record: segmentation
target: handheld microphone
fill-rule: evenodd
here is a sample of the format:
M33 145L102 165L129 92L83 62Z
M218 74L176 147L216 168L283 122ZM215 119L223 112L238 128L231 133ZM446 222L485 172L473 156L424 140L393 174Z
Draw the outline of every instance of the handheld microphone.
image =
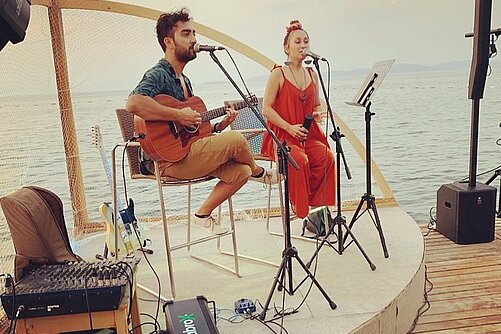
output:
M327 61L326 59L308 49L304 49L303 52L304 55L316 59L316 60Z
M302 126L306 129L309 130L310 127L312 122L313 118L312 114L307 114L304 119L303 124Z
M220 46L216 46L204 45L200 44L197 42L194 46L194 51L198 53L203 51L212 52L218 50L224 50L225 48Z

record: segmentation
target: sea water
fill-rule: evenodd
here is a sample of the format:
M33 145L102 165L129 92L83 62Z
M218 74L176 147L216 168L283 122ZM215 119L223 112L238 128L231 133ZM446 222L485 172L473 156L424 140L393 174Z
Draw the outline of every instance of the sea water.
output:
M404 73L390 73L372 99L371 135L372 157L378 165L390 186L399 205L417 221L427 221L436 201L436 192L441 185L468 177L470 142L471 101L468 97L468 72L464 70ZM0 196L4 196L24 185L38 185L53 191L63 199L67 224L71 227L73 218L69 190L58 102L55 96L32 96L0 97L0 116L4 125L0 153ZM91 220L100 220L97 208L103 201L111 201L111 194L98 149L91 144L91 126L99 125L103 138L103 147L108 157L113 145L121 140L114 110L124 106L128 91L73 93L72 102L88 212ZM492 174L491 170L501 165L501 147L496 143L501 137L501 95L501 73L493 72L487 79L484 97L481 101L478 148L478 173L487 172L476 179L484 183ZM354 132L361 142L365 144L364 108L350 106L344 103L352 100L365 76L332 77L330 96L332 108ZM359 199L366 189L365 165L343 137L341 143L348 167L354 176L347 180L345 165L341 166L341 190L343 199ZM128 170L124 170L128 196L136 201L137 216L159 215L157 191L154 181L129 181ZM204 99L209 109L221 106L224 100L238 97L223 83L194 84L195 93ZM250 183L241 189L234 198L236 209L266 207L267 193L260 184ZM168 201L167 210L169 214L186 214L186 190L182 186L166 190ZM198 191L193 191L193 210L206 198L214 182L197 186ZM252 92L262 96L266 79L250 81L249 86ZM332 134L332 124L326 122L323 126L328 135ZM272 204L278 205L276 192ZM118 178L124 191L122 176ZM373 194L380 194L374 185ZM120 152L117 160L119 164L122 157ZM498 180L491 185L498 186Z

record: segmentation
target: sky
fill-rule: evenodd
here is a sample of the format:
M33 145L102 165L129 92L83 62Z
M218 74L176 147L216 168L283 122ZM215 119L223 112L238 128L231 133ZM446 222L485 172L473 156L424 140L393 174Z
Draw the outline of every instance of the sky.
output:
M396 58L398 63L409 63L430 65L471 59L472 49L472 39L464 39L464 33L473 31L474 13L474 0L283 0L231 0L186 0L182 1L146 0L139 1L123 0L121 1L167 11L185 6L189 8L195 20L227 34L260 51L277 62L285 60L282 45L286 25L293 19L299 19L310 35L311 49L329 60L333 69L343 69L366 68L379 60ZM492 28L501 27L501 0L492 0Z
M473 31L475 0L240 0L120 0L122 2L165 11L188 7L195 21L233 37L279 64L286 60L282 45L286 27L292 19L299 19L310 36L311 50L329 60L331 70L369 69L375 62L396 58L396 64L434 65L451 62L471 61L473 40L464 38L465 33ZM119 14L103 16L101 12L75 11L64 11L65 40L72 90L81 92L131 90L146 71L163 56L154 32L155 21L130 17L124 18ZM38 5L33 10L25 41L15 45L9 43L0 55L0 94L11 95L54 92L54 70L46 9ZM194 83L228 81L206 53L201 55L184 70ZM229 48L245 80L256 77L267 78L268 70ZM492 0L492 29L501 27L501 0ZM220 52L220 60L236 79L233 65L225 53ZM197 35L198 41L203 44L216 44L205 36ZM500 68L501 56L490 60L494 68ZM327 70L323 62L321 71Z

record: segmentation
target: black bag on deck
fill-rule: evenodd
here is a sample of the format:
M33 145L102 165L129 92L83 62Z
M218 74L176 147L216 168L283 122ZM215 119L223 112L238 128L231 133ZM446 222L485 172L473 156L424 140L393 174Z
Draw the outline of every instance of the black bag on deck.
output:
M326 232L326 225L325 221L326 217L330 227L333 223L333 220L331 216L331 213L327 206L321 206L323 207L318 207L310 211L308 215L303 222L303 227L301 236L305 236L305 229L314 234L313 238L315 237L325 236Z
M10 230L16 253L14 263L14 273L16 281L20 279L26 274L22 270L29 269L31 265L54 264L62 263L66 261L82 261L82 259L72 251L70 244L64 219L62 202L57 195L45 189L33 186L29 186L20 189L11 194L0 199L0 203Z

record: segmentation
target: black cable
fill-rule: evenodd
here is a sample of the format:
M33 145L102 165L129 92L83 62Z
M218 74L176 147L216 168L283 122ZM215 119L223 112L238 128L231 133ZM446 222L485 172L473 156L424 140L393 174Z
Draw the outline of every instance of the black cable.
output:
M150 318L155 322L155 330L160 330L160 324L154 317L147 313L140 313L140 315L149 317ZM136 328L131 329L133 330Z
M92 315L88 293L88 288L87 281L89 276L88 273L89 268L87 267L85 268L84 277L84 292L86 304L87 311L89 320L89 324L91 333L94 333Z
M9 332L9 334L14 334L16 331L17 322L20 312L21 312L25 309L24 305L20 305L17 309L17 310L13 319L12 318L13 322L12 333Z
M281 319L281 321L280 325L285 329L285 327L283 327L283 318L288 315L298 313L300 309L305 302L311 291L313 286L313 280L311 280L308 288L303 298L299 304L299 305L292 309L291 311L287 312L285 308L284 304L282 304L282 310L278 311L275 306L275 316L271 319L267 321L274 323L274 320ZM315 262L314 268L312 273L313 277L315 277L318 266L318 257L316 257L314 262ZM319 239L317 239L316 242L316 247L318 248L319 243Z
M134 271L131 265L128 263L124 261L120 261L115 264L117 268L121 270L124 274L129 284L129 300L128 315L128 319L130 319L131 315L132 306L133 300L133 295L134 281L133 283L134 277ZM121 267L121 265L125 265L129 268L130 272L130 274L125 269ZM112 266L109 267L112 268Z
M498 166L484 172L475 175L478 176L482 176L486 174L490 173L499 169L500 167L501 169L501 165L498 165ZM469 177L466 177L461 180L462 182L466 182L469 181ZM499 139L497 140L501 142L501 139ZM499 145L501 145L500 143Z
M12 288L12 306L11 317L9 327L7 333L9 333L10 334L13 326L14 326L15 312L15 296L16 298L15 284L14 280L10 274L6 274L6 286L7 284L7 280L9 280Z
M151 325L155 327L154 331L150 333L157 333L157 325L153 322L145 322L136 326L129 330L128 331L129 334L133 334L133 332L137 329L147 325Z
M279 334L268 324L271 323L281 328L281 333L283 329L287 334L288 332L283 325L277 323L272 321L264 321L260 319L258 314L248 313L246 313L249 317L245 319L254 320L256 320L265 326L272 332L276 334Z
M428 301L428 296L429 292L431 292L433 288L433 284L428 278L427 270L427 266L425 264L425 274L424 295L424 299L423 303L417 312L417 315L414 320L410 328L406 333L411 334L414 330L417 324L420 317L426 312L430 309L431 305L429 299ZM427 288L428 284L431 287Z
M157 281L158 290L158 294L156 310L155 315L155 321L157 321L159 313L160 304L161 298L161 284L160 279L154 268L149 260L146 252L143 252L144 259L145 259L153 273ZM128 206L128 199L127 186L125 174L125 157L126 151L130 142L134 141L138 138L134 136L127 141L122 152L122 176L124 187L124 193ZM141 240L138 233L134 227L133 229L136 237L141 248L143 247Z
M153 266L150 261L146 253L143 253L144 258L148 265L152 271L157 281L158 291L157 304L155 314L155 319L157 320L158 318L160 305L161 297L161 282L159 277Z
M247 91L248 96L251 96L251 94L240 72L238 67L231 54L227 49L224 49L228 55L234 65L235 68L244 86L246 91Z
M433 215L433 210L435 209L436 211L436 207L431 207L429 211L430 220L427 226L428 230L423 236L423 237L427 237L431 231L437 230L436 229L436 215L437 214Z
M148 322L150 321L144 322L134 327L127 332L130 334L132 334L136 329L141 328L141 327L146 325L150 325L154 326L154 331L149 333L158 333L160 330L160 325L158 321L153 317L149 314L145 313L140 313L140 315L149 317L155 322Z
M129 139L126 143L122 152L122 162L121 160L122 168L122 177L124 189L125 201L127 203L125 203L128 207L128 199L127 186L125 172L125 157L128 146L131 141L131 139Z
M285 286L282 290L282 310L286 309L285 308L285 297L286 291ZM282 333L282 332L284 321L285 314L284 316L283 313L280 319L280 334ZM289 280L292 280L292 277L289 277ZM286 273L283 277L284 277L284 282ZM291 270L293 269L291 268L290 268ZM292 261L291 264L292 266Z
M157 302L158 300L158 298L152 299L142 297L138 297L138 301L139 300L146 302Z
M424 299L423 303L419 309L418 308L417 314L410 328L406 333L409 334L413 332L421 315L428 311L431 305L428 299L428 295L432 290L434 285L428 277L427 267L425 264L425 274L424 295ZM435 229L429 226L434 222L436 222L436 218L432 215L432 211L434 208L433 206L430 210L430 222L428 226L429 230L423 237L427 237L430 232ZM426 287L429 285L429 288Z

